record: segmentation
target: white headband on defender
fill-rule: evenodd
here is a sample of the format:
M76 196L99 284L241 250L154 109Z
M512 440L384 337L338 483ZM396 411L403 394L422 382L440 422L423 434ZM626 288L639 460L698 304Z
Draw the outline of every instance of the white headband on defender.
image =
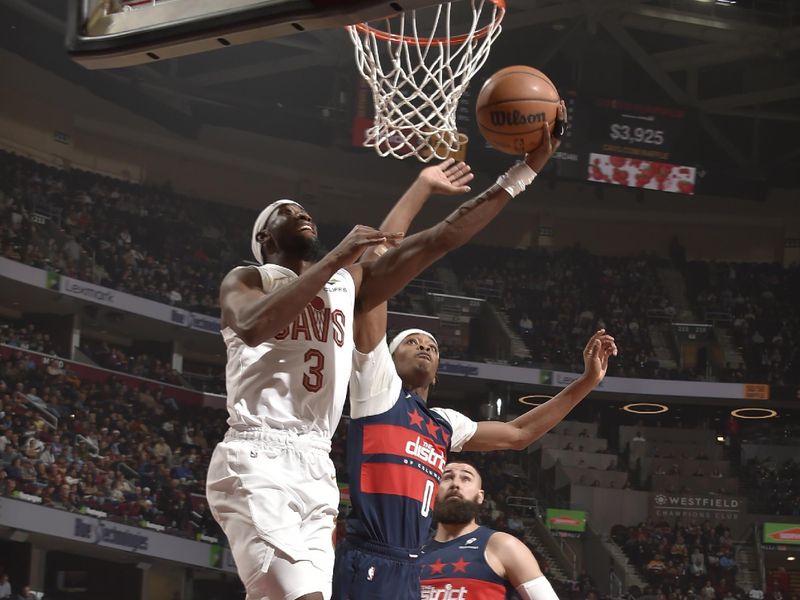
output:
M430 337L438 346L438 342L432 334L424 330L412 328L402 331L393 338L389 345L390 354L393 354L399 345L409 336L415 334L421 334Z
M274 212L283 205L290 204L294 204L300 206L297 202L286 199L281 199L272 203L262 210L255 221L252 232L251 241L251 250L256 260L259 264L263 264L264 260L261 251L261 244L256 239L258 234L264 227Z

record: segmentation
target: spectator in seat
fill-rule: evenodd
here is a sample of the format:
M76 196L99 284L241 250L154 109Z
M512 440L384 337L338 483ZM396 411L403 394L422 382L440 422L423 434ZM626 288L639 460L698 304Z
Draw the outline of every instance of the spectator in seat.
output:
M651 582L657 581L666 570L667 566L663 559L663 555L657 554L646 564L645 570Z
M19 491L18 489L17 480L7 478L0 482L0 494L5 496L12 497Z
M154 455L159 459L170 459L172 456L172 451L168 444L165 441L164 437L159 437L157 441L154 445L152 450Z
M724 576L732 580L736 575L738 568L737 563L733 555L733 552L729 550L720 557L719 564Z
M690 559L689 572L693 577L697 578L705 576L707 573L704 556L698 547L695 547Z
M22 587L14 598L14 600L31 600L35 598L29 585L26 585Z
M21 458L18 456L14 458L10 465L6 467L7 477L11 480L22 480Z
M715 600L716 596L716 591L713 586L710 580L707 580L704 587L701 590L701 595L704 600Z
M516 534L521 533L524 529L524 525L520 519L514 515L510 515L507 521L509 529Z
M172 474L173 478L178 479L182 481L187 481L195 479L194 475L189 465L188 459L183 459L180 465L174 468Z

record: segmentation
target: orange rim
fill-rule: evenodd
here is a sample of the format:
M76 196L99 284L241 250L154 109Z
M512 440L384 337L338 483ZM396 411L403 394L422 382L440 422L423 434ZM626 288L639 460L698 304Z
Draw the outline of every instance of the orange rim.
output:
M364 22L355 24L354 27L360 31L366 33L371 33L377 38L382 40L397 43L403 42L414 45L428 45L433 43L440 44L462 44L471 39L480 39L486 37L491 30L501 23L504 17L506 8L506 0L490 0L498 9L497 13L493 22L475 31L474 35L465 34L448 38L444 37L428 38L420 38L389 33L375 28Z

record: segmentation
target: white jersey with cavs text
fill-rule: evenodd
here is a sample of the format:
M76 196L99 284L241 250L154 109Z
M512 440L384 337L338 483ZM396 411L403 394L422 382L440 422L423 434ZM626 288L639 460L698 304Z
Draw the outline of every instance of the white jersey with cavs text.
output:
M355 284L349 272L340 268L291 324L273 338L251 348L228 326L221 331L227 347L226 384L227 392L228 426L237 430L268 428L292 431L298 434L313 434L330 438L340 420L352 367ZM292 271L279 265L267 264L258 267L264 291L269 294L299 277Z

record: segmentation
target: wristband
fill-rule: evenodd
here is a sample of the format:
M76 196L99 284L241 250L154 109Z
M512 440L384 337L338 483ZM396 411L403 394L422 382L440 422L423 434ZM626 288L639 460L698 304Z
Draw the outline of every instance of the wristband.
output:
M515 165L497 179L497 184L507 192L513 198L523 192L527 186L531 184L537 175L537 174L528 164L523 161L518 161Z
M517 593L525 600L558 600L556 593L547 579L543 575L520 585L516 589Z

